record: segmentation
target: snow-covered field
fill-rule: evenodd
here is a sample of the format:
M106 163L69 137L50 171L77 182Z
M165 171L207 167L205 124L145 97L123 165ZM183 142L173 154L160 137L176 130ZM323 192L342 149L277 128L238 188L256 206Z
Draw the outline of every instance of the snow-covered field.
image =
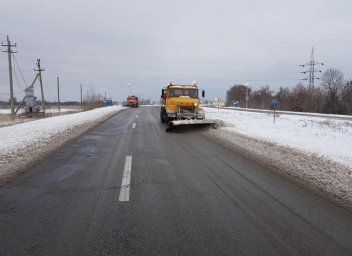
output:
M205 108L207 117L216 119L220 119L224 121L228 124L224 129L252 137L295 148L309 153L313 153L333 160L352 167L352 121L332 120L326 118L286 115L276 115L275 124L273 121L273 114L235 111L231 110L220 109L218 115L218 110L213 108Z
M0 184L22 170L22 168L42 159L48 154L72 139L78 136L90 128L100 123L123 108L119 106L114 106L110 107L100 108L94 110L67 115L52 117L18 124L0 128Z
M20 115L24 113L24 109L20 109L18 112L15 120L12 120L10 116L11 112L11 109L0 109L0 128L3 127L15 125L17 124L35 120L39 118L37 117L30 118L22 116ZM58 115L67 115L65 114L79 112L82 110L78 107L70 107L68 108L61 108L60 111L56 108L47 108L45 112L46 112L47 116Z
M63 112L61 113L70 112L78 112L82 110L79 108L60 108L60 112L57 108L47 108L46 111L48 113L56 113Z
M331 197L347 206L352 208L352 121L335 120L321 117L298 116L281 114L275 118L275 124L273 120L273 114L248 112L211 108L204 108L207 118L220 119L224 125L215 130L211 130L207 133L229 147L273 168L281 174L288 176L299 182L304 184Z
M81 110L78 108L61 108L60 107L60 112L77 112ZM0 115L7 115L11 114L11 109L0 109ZM46 111L46 113L58 113L59 111L57 108L47 108ZM18 111L18 114L20 114L24 112L23 108Z

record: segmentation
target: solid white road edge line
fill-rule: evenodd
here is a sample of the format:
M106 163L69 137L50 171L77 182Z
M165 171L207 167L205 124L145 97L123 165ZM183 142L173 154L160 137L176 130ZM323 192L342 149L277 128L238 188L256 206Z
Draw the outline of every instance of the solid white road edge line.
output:
M122 180L121 188L119 197L119 201L129 201L130 189L131 171L132 160L132 156L126 156L125 164L124 169Z
M133 130L136 126L136 123L133 123L133 128L132 126Z

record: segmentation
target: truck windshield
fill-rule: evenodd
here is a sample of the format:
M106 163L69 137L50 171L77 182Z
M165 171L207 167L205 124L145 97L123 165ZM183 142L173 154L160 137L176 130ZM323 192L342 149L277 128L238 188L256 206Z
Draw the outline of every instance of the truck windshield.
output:
M192 98L198 98L198 90L196 89L170 89L170 97L171 97L188 96Z

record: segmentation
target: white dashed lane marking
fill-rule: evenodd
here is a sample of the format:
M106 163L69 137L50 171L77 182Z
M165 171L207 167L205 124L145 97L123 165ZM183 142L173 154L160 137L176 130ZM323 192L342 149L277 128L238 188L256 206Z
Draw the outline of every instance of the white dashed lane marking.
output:
M132 171L131 166L132 168L132 156L126 156L125 164L124 169L122 180L121 188L119 197L119 201L129 201L130 189L131 171Z

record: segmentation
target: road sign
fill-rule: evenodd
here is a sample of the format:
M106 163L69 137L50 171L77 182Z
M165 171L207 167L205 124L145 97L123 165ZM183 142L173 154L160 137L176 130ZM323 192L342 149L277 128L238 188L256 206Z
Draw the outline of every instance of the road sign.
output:
M273 121L275 124L276 111L276 107L279 103L280 101L277 99L272 99L272 103L274 110Z
M278 105L279 104L279 100L277 99L272 99L272 104L274 105Z

